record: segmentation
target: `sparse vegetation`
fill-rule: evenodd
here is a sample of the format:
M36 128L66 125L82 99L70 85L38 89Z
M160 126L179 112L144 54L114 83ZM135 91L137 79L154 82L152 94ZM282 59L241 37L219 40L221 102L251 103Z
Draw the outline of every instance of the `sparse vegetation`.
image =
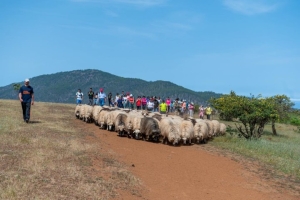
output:
M20 102L11 100L1 100L0 105L0 111L2 115L0 122L0 199L108 199L118 196L118 190L124 190L138 196L138 190L132 188L138 188L140 184L138 179L131 174L122 163L120 163L109 153L100 151L99 145L86 142L86 137L92 137L93 134L74 126L74 105L62 104L43 103L37 102L32 108L32 120L29 124L23 123ZM95 166L94 159L98 160L102 164L99 166L100 170L95 170Z
M239 136L238 131L234 128L232 128L236 122L223 121L223 123L227 124L228 129L227 130L227 135L223 137L217 137L209 144L229 150L232 152L243 155L247 157L256 159L265 164L271 166L276 169L284 173L295 177L300 180L300 138L300 134L296 131L297 127L291 125L285 124L278 124L277 127L278 131L278 135L273 135L272 130L272 125L268 124L265 126L264 133L259 140L255 140L249 141L244 138Z

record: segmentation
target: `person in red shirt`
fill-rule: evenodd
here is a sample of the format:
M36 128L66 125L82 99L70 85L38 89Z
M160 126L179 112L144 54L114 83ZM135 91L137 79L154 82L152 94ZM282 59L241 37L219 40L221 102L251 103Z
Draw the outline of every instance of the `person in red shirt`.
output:
M132 94L131 93L129 97L130 109L132 109L133 111L134 107L135 99L134 98Z
M142 102L141 96L138 96L137 100L136 101L136 106L137 110L141 110L141 106Z

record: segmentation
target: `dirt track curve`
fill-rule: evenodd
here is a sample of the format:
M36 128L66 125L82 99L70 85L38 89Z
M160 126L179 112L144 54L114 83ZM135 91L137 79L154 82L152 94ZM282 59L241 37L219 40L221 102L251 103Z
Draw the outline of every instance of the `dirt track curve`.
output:
M300 199L300 196L284 188L276 187L267 180L247 169L241 162L237 162L225 156L219 155L216 153L207 151L205 145L197 145L176 147L131 139L118 137L116 133L101 130L93 124L87 124L81 121L76 120L76 124L82 128L94 133L96 137L88 138L91 142L100 144L103 151L113 152L118 160L126 164L132 173L140 179L145 189L141 193L140 197L121 192L119 199L127 199L172 200L176 199L185 200L196 200L200 199L215 200L251 200L276 199L289 200ZM95 162L93 167L97 168L97 162Z

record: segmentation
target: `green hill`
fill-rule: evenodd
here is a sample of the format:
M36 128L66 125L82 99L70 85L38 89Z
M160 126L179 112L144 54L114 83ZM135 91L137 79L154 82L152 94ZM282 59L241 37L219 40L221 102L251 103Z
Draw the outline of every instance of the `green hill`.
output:
M185 99L200 104L205 104L212 97L219 97L222 95L212 92L196 92L175 84L171 82L158 80L158 81L150 82L135 78L125 78L101 71L99 70L90 69L86 70L77 70L65 72L61 72L53 74L43 75L31 78L31 85L34 89L36 101L66 103L75 103L75 94L80 87L85 96L84 103L87 103L87 93L90 87L92 87L94 91L99 91L99 88L103 87L106 93L112 92L113 96L123 91L132 93L135 96L139 95L152 96L159 96L163 98L169 97L173 99L176 98ZM4 87L0 87L0 99L17 99L17 93L13 88L13 83ZM24 82L20 82L21 86Z

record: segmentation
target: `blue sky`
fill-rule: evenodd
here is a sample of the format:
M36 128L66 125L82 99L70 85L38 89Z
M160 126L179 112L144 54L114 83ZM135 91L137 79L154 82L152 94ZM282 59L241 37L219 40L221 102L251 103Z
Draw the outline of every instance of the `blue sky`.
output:
M0 0L0 65L3 76L0 80L0 86L5 86L9 84L40 75L80 69L97 69L124 77L140 78L149 81L166 80L196 91L211 91L221 93L228 93L232 90L241 95L260 94L267 96L279 94L285 94L294 99L300 99L300 78L300 0L294 0L41 0Z

